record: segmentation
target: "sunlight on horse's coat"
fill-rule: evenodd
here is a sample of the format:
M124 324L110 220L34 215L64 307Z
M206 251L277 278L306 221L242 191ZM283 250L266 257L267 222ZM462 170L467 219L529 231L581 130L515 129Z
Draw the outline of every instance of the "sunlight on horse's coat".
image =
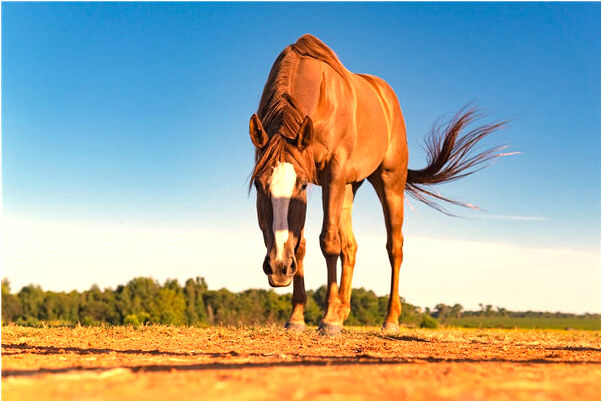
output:
M288 222L288 209L295 185L297 177L293 165L286 162L279 162L275 168L271 177L270 184L270 189L273 211L273 228L278 260L282 260L284 253L284 246L289 237Z
M451 181L475 172L497 157L500 146L471 154L474 147L485 137L502 127L505 123L495 123L469 128L479 116L475 108L466 108L457 113L446 126L434 128L426 141L429 165L419 170L408 169L408 150L404 118L395 91L383 80L373 75L355 74L345 68L333 51L316 37L307 33L284 49L274 62L265 85L257 111L249 120L250 139L255 148L255 164L250 181L258 189L257 216L267 250L262 269L273 287L288 286L295 275L292 300L293 308L289 322L303 329L303 309L307 298L304 285L303 260L306 248L303 232L306 212L305 193L301 191L301 199L291 200L297 185L295 168L305 181L322 186L323 222L319 238L328 273L325 316L320 331L331 336L340 333L342 324L350 313L351 283L356 256L357 246L351 223L351 212L355 193L365 180L372 184L383 207L387 237L386 246L391 268L391 288L384 327L386 331L396 331L401 310L399 295L399 272L403 257L403 203L405 192L430 206L447 213L436 201L473 208L471 204L459 202L438 194L430 185ZM340 285L337 281L337 267L339 258L341 263ZM267 178L268 169L274 166L273 177ZM270 203L263 191L268 188ZM292 248L296 256L288 257Z

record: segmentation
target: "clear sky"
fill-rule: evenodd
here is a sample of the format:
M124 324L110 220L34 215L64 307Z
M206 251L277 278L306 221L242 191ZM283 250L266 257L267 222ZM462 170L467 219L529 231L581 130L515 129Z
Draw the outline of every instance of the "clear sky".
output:
M400 295L419 306L459 302L469 309L487 303L510 308L600 312L600 3L160 3L2 3L2 8L2 276L11 279L14 291L31 282L52 290L86 289L91 285L114 286L141 275L163 279L205 276L211 288L269 287L260 266L265 252L255 215L254 195L247 196L247 180L253 164L253 149L248 134L248 121L256 107L271 64L282 49L305 33L313 33L331 47L350 71L379 75L395 89L406 119L411 168L422 168L426 162L421 139L438 117L449 117L469 101L481 106L490 119L512 119L510 126L490 139L487 145L506 144L522 154L502 159L474 176L437 188L443 193L480 206L484 211L453 210L466 218L450 218L410 200L404 228L406 238ZM360 245L354 285L387 294L389 278L381 208L369 183L359 190L354 211L354 229ZM321 223L320 187L310 188L307 234L309 246L306 268L309 289L325 284L326 274L317 239Z

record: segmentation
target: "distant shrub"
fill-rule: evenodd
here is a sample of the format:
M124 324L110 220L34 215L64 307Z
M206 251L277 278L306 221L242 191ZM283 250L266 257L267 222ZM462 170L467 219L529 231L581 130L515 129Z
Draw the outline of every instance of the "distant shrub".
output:
M144 312L140 312L142 313L138 313L136 316L140 324L146 324L150 322L151 321L151 317L148 313Z
M93 326L98 324L96 320L89 316L85 316L80 320L80 324L83 326Z
M61 327L71 327L71 328L75 327L75 323L63 320L53 320L51 321L44 321L43 324L44 327L56 328ZM95 321L95 325L99 324Z
M140 322L137 316L138 315L132 314L125 316L123 323L125 325L139 326L140 324Z
M422 321L420 323L420 328L429 328L434 329L438 328L439 324L438 324L437 320L430 316L425 314L423 317Z
M38 319L30 316L26 317L27 318L19 317L15 323L22 326L33 327L39 326L40 322Z

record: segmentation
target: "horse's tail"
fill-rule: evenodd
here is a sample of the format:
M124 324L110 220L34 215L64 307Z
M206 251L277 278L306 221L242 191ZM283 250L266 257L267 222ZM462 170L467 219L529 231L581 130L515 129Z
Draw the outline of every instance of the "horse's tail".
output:
M447 198L434 191L430 185L452 181L469 175L487 166L487 162L491 161L501 156L514 153L499 153L505 146L490 148L471 153L484 137L505 126L506 122L500 122L479 126L460 136L461 131L480 117L475 108L462 108L451 120L447 125L434 125L430 133L425 140L428 162L428 166L420 170L413 170L409 169L405 188L412 197L446 214L451 214L438 204L437 199L457 205L477 209L474 205Z

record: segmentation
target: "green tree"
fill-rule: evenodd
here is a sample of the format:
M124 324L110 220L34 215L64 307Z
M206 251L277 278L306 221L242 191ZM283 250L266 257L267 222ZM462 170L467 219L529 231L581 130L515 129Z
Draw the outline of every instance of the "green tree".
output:
M500 307L498 305L497 309L498 315L502 316L503 317L507 317L508 315L508 311L506 308ZM561 318L566 318L561 316L565 315L563 314L558 314Z
M62 301L60 297L60 293L52 292L48 291L43 293L43 300L40 306L38 316L39 319L45 321L54 321L58 319L60 307Z
M182 290L177 281L167 282L165 287L159 290L159 292L155 300L151 301L152 308L149 308L159 316L150 315L153 322L158 322L164 324L169 324L180 325L186 323L186 302Z
M85 291L81 294L80 301L79 315L81 322L90 323L97 323L106 321L105 306L103 300L102 293L98 286L95 283L89 290Z
M323 315L323 311L320 307L316 301L314 297L314 290L307 291L307 299L304 310L304 317L306 324L311 325L319 325ZM289 311L293 308L289 300Z
M67 322L74 323L79 320L80 294L74 290L68 293L63 293L59 294L60 300L57 307L57 315L59 319Z
M326 299L327 286L323 285L317 289L312 293L312 297L317 306L324 312Z
M36 285L29 285L24 287L19 291L18 295L22 308L22 318L28 323L36 322L40 319L41 311L44 300L44 293L40 286Z
M241 307L237 305L236 295L224 288L214 291L209 291L205 293L204 302L207 307L209 324L236 324L238 316L237 311Z
M287 320L291 311L291 306L290 295L280 295L272 290L266 292L264 289L265 294L264 298L265 312L265 316L264 318L265 322L276 323L281 323Z
M451 311L451 307L443 303L442 303L435 305L435 317L440 321L444 320L449 316Z
M15 295L10 293L10 284L8 279L2 279L1 284L1 301L2 307L1 312L2 322L13 322L17 320L21 315L22 311L21 302L19 298Z
M161 323L161 312L158 307L157 301L159 294L161 288L157 281L151 278L137 277L128 282L125 286L118 288L116 297L117 303L117 309L122 319L132 314L139 316L141 314L149 314L151 322L157 323Z
M406 324L413 324L418 325L422 320L424 315L417 306L407 303L402 297L402 312L400 318L400 322Z
M460 318L463 308L463 306L457 303L453 305L450 310L450 316L457 318Z
M489 304L485 306L485 316L492 316L494 313L493 306Z
M346 322L350 325L378 325L384 320L380 313L379 303L379 299L373 291L362 288L352 290L351 301L351 312Z
M186 319L188 324L191 325L199 323L207 323L207 311L204 300L204 295L207 291L208 288L204 278L197 277L194 279L188 279L185 284L184 293L186 304Z

